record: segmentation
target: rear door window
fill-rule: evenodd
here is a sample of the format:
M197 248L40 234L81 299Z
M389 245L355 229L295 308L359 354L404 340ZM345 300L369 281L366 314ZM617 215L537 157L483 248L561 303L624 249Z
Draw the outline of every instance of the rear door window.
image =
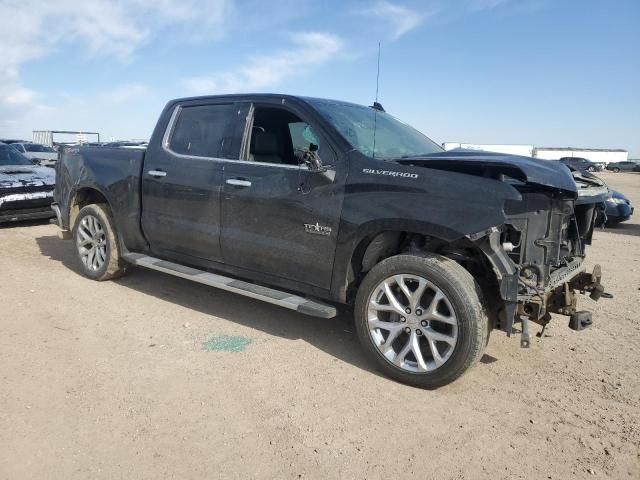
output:
M183 107L179 113L169 144L169 149L174 153L192 156L214 158L224 157L224 143L229 139L228 132L233 114L234 105L230 104L208 105Z

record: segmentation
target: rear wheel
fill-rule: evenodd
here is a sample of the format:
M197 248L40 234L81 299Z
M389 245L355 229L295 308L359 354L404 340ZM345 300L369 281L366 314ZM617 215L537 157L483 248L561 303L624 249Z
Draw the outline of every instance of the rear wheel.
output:
M117 235L109 208L106 204L92 204L82 208L77 216L73 231L77 257L84 275L95 280L103 281L115 278L125 273L127 264L121 258Z
M452 382L461 375L481 357L488 338L488 322L486 312L481 300L481 290L471 275L461 266L448 258L435 255L416 256L412 255L399 255L382 261L367 274L358 291L355 307L355 318L359 339L371 359L389 376L404 383L426 388L436 387Z
M612 168L612 170L614 173L618 173L620 172L620 168L616 167Z

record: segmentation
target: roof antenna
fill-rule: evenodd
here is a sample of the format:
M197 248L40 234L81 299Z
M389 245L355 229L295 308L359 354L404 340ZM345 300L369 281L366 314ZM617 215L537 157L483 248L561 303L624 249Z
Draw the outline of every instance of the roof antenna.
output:
M376 91L375 100L371 108L375 108L373 109L384 112L385 111L381 104L378 102L379 96L379 87L380 69L381 47L381 43L379 40L378 45L377 70L376 85Z
M384 112L385 111L381 104L378 102L379 88L380 66L381 48L381 43L379 40L378 45L377 72L376 83L376 94L374 103L371 107L374 111L374 127L373 138L372 157L375 158L376 154L376 144L377 122L377 115L379 111Z

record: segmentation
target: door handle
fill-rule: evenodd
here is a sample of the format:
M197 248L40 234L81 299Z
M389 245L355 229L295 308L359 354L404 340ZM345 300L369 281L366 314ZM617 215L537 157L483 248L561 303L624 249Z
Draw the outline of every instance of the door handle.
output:
M253 184L249 181L240 179L229 179L225 181L227 182L226 183L230 185L242 187L249 187Z
M151 176L161 178L161 177L165 177L167 174L167 173L161 170L151 170L146 173Z
M153 177L159 177L157 178L166 177L168 173L161 170L149 170L147 173Z

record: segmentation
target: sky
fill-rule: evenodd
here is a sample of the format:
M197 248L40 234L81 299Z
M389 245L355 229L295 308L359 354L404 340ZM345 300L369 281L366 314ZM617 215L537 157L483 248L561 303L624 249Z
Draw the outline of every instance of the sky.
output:
M0 138L17 137L30 138L32 129L100 131L103 139L149 138L162 107L172 98L197 95L246 92L272 92L324 97L369 104L375 99L378 41L381 45L380 100L387 111L439 142L531 144L540 147L626 148L632 157L640 158L640 0L82 0L0 0Z

